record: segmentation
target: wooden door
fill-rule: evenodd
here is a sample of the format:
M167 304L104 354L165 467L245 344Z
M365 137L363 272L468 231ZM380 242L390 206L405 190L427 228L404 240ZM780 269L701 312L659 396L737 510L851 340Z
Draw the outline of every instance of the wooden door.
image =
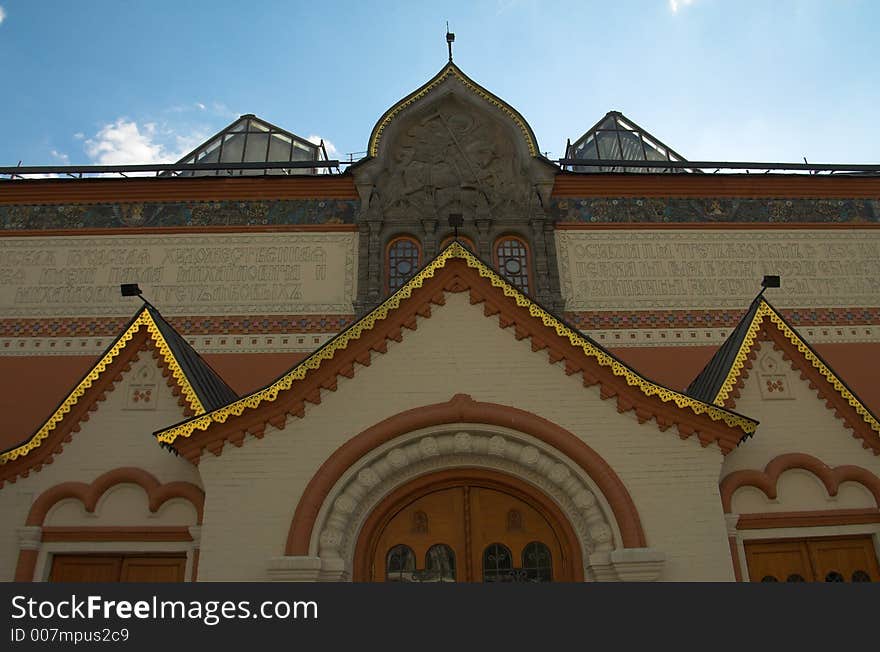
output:
M527 582L572 581L578 578L572 562L571 539L555 514L548 511L547 506L519 488L483 479L470 479L459 482L441 482L420 487L392 503L384 516L371 516L376 525L368 536L369 572L366 578L370 581L432 582Z
M183 582L185 577L186 556L182 554L164 555L53 555L52 567L49 582Z
M753 582L799 581L842 582L880 581L877 559L870 536L858 537L833 537L821 539L801 539L780 541L746 542L745 546L750 578Z
M123 559L120 577L120 582L184 582L186 558L178 556L170 557L138 557L130 556Z
M66 555L54 555L49 582L115 582L119 581L122 559L118 556Z

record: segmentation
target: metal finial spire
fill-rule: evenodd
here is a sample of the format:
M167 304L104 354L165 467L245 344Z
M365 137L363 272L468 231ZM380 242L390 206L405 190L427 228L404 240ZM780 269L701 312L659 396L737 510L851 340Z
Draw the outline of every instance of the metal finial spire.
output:
M447 28L446 39L448 47L449 57L449 62L453 62L453 54L452 49L453 43L455 39L455 34L449 31L449 25L447 20L446 24Z

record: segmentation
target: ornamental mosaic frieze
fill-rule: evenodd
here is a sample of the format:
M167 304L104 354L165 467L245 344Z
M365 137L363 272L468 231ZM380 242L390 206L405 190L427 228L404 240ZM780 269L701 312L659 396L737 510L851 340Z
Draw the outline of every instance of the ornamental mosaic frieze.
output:
M329 199L308 200L220 201L198 201L104 204L18 205L0 205L0 229L9 231L28 230L152 227L249 226L343 224L354 224L358 202L353 200Z
M596 197L574 198L552 198L546 211L554 222L579 223L713 223L723 222L766 223L805 222L823 223L880 222L880 199L738 198L680 198Z

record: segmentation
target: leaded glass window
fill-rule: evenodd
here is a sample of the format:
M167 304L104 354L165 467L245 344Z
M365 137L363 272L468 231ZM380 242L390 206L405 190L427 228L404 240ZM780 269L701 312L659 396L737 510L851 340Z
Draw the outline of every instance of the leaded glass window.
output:
M408 582L413 581L413 575L415 571L415 556L411 548L405 545L400 544L392 547L388 552L386 558L386 581L399 582Z
M501 275L510 283L526 294L530 293L528 250L525 243L517 237L505 237L498 240L496 244L496 264Z
M389 244L387 261L388 265L388 292L393 292L400 288L415 272L420 267L421 250L419 244L414 238L402 237L394 240Z
M522 568L529 582L552 582L552 564L551 553L548 547L542 543L538 542L533 542L526 545L522 553Z
M437 544L430 547L426 553L426 569L423 577L420 581L429 582L454 582L456 578L456 564L454 551L448 546L444 544Z
M516 581L513 576L513 560L510 550L505 546L499 543L493 543L486 547L483 554L483 582L503 582Z

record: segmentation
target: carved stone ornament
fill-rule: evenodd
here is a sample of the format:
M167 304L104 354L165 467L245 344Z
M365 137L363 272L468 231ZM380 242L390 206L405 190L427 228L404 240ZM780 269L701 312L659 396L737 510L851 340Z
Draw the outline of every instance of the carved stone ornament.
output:
M349 578L359 531L372 510L393 490L420 476L451 468L481 468L501 471L524 480L542 491L558 505L571 524L581 544L584 559L595 553L608 553L621 545L619 533L609 520L610 511L603 498L597 496L598 490L580 468L559 452L523 434L507 430L503 433L459 430L427 434L423 432L400 438L370 454L353 466L327 497L315 527L311 549L324 561L343 572L336 580Z

